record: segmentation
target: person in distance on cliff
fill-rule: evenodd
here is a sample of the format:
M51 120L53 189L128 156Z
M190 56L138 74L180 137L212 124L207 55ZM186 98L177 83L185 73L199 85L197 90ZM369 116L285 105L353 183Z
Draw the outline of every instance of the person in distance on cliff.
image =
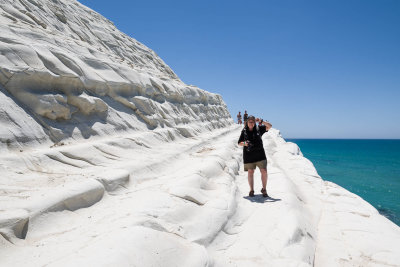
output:
M245 125L248 118L248 114L246 109L244 114L243 115L243 119Z
M263 145L262 139L262 135L269 130L273 126L268 122L263 121L261 126L257 126L256 122L262 121L260 119L253 116L249 116L242 131L238 141L238 145L243 147L243 151L244 171L248 171L248 181L250 188L249 196L252 197L254 196L254 172L257 166L260 170L263 189L262 187L261 191L263 197L268 197L266 188L267 184L267 161L265 151Z
M242 124L242 116L240 110L237 116L238 122L238 124Z

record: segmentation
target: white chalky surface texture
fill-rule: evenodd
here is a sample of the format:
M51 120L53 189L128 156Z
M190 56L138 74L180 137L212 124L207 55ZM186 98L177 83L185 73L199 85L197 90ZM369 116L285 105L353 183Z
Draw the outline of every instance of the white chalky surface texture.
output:
M274 127L262 137L268 160L268 199L261 196L260 172L256 171L255 178L256 197L248 197L247 173L243 172L242 149L236 144L242 128L234 123L221 96L183 83L177 76L152 50L121 32L106 18L73 0L1 0L0 8L0 266L321 266L400 266L400 228L377 212L370 204L339 186L321 179L311 162L303 156L297 145L284 140Z

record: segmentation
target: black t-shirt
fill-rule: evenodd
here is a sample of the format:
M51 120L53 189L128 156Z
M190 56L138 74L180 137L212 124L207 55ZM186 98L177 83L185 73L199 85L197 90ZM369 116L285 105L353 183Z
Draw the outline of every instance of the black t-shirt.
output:
M249 142L254 145L249 149L248 150L246 146L243 147L243 159L244 163L251 163L263 160L267 159L266 158L265 152L264 150L263 143L261 138L264 133L267 132L266 127L265 125L262 125L258 127L258 132L255 125L253 129L251 132L248 128L243 129L239 138L238 142L239 143L244 141Z

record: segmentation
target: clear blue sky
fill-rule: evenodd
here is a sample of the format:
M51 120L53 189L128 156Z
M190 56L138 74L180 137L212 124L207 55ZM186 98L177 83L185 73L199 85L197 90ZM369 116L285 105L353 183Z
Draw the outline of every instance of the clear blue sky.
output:
M170 1L160 0L132 1L114 0L80 0L80 2L98 12L113 22L123 32L133 37L155 51L185 83L195 85L205 90L221 94L234 119L238 111L247 109L249 113L271 121L274 127L280 129L284 138L400 138L400 0L290 0L260 0L256 1L214 0L193 1L189 0Z

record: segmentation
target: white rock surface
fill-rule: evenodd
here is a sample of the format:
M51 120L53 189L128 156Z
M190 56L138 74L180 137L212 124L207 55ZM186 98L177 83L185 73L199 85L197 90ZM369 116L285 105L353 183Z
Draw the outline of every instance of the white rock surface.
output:
M177 127L195 120L206 124L212 121L219 127L233 122L221 96L184 84L164 62L150 49L119 31L110 21L74 0L23 0L19 1L3 0L0 4L0 80L1 100L7 104L0 106L0 123L7 125L7 130L2 130L0 149L20 149L27 145L59 143L68 140L107 136L118 132L135 131L143 131L160 127ZM26 110L18 114L11 114L10 110L13 108ZM32 128L20 134L21 127Z
M242 171L241 149L237 145L241 127L234 125L221 96L182 83L172 71L153 51L120 32L107 20L91 10L72 0L3 0L0 5L0 151L0 266L322 266L400 266L400 228L382 216L369 204L357 196L336 185L322 180L311 162L304 157L296 144L285 141L275 128L263 136L268 158L268 192L272 198L263 199L260 194L249 199L246 173ZM261 188L258 170L255 180L257 190Z
M400 228L382 216L370 205L359 197L334 184L322 180L309 160L303 157L295 144L285 142L274 128L264 136L264 143L268 156L268 191L271 198L263 199L260 193L254 198L247 197L248 185L241 161L241 150L236 143L241 130L238 126L232 126L198 134L190 138L182 136L178 130L157 129L151 132L134 134L51 148L38 149L18 154L10 154L0 157L1 169L0 266L85 266L89 265L108 266L351 266L398 266L400 261ZM255 178L256 188L262 188L258 171Z

